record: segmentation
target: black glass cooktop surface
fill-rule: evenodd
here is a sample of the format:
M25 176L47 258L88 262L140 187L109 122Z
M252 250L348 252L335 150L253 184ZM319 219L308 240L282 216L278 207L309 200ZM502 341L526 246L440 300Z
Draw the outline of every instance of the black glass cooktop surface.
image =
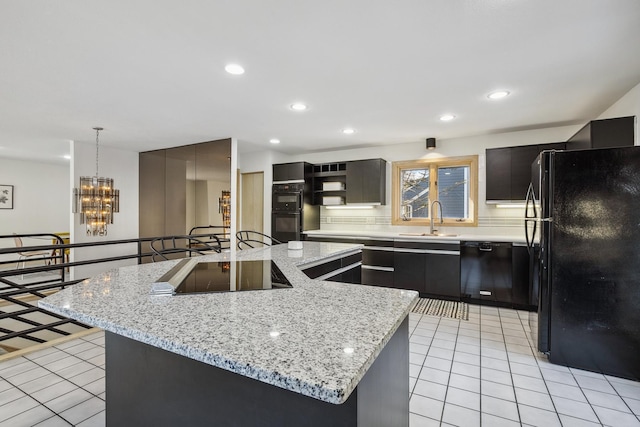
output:
M180 284L175 288L175 294L185 294L219 292L229 292L291 288L292 286L272 260L259 260L257 261L227 261L198 263Z

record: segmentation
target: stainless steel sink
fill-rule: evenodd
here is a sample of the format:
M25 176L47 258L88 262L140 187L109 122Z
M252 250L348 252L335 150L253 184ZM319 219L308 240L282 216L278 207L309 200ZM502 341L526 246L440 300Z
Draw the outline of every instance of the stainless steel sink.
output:
M459 236L456 234L436 233L431 233L433 234L427 233L399 233L400 236L414 236L435 237L454 237Z

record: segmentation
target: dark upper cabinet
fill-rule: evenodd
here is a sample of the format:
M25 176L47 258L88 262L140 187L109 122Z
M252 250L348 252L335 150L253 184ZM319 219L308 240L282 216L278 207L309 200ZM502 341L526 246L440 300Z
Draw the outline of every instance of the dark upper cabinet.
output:
M527 146L515 147L512 149L511 168L511 185L510 200L525 200L528 187L531 181L531 168L532 164L542 149L543 149L541 145L534 145L532 146Z
M313 164L313 204L318 205L333 205L337 204L341 205L345 204L346 194L346 162L335 162L337 163Z
M524 201L531 178L531 165L541 151L554 149L559 150L565 150L565 143L542 144L499 148L486 150L486 198L487 202L496 201Z
M386 201L386 161L382 159L371 159L367 160L363 160L347 162L346 169L346 203L373 203L385 205Z
M634 146L634 138L635 116L598 120L595 120L588 123L567 141L567 150L599 148L607 148L629 146Z
M511 200L511 159L512 149L508 146L507 148L487 149L486 152L486 200Z
M313 165L313 176L314 204L321 205L326 205L355 203L386 204L386 161L382 159L372 159L334 163Z
M294 163L273 164L273 182L283 181L302 180L311 174L313 166L309 163L303 162L292 162Z

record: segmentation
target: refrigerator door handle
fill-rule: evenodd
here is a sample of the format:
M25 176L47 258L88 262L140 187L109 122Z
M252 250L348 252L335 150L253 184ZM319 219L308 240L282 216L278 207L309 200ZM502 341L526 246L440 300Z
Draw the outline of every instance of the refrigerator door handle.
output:
M530 183L526 194L525 209L525 219L530 219L537 218L538 214L536 206L535 193L532 183Z
M526 219L525 222L525 237L527 249L530 255L532 250L535 239L535 237L537 230L537 220L531 219ZM533 231L531 236L529 236L528 224L533 222Z
M535 204L535 197L533 187L531 182L526 193L525 214L524 226L525 228L525 238L528 252L531 254L536 233L537 229L537 210ZM532 222L533 226L532 234L533 235L529 236L529 223ZM531 211L532 215L529 214ZM529 208L531 205L531 209Z

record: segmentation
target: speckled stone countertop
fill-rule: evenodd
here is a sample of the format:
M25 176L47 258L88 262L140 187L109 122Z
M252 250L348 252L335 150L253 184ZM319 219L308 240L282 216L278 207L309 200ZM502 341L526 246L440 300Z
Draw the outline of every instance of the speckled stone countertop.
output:
M304 231L307 236L362 239L368 239L399 240L407 241L406 240L421 242L436 241L443 241L452 243L462 241L499 242L526 243L524 235L514 236L497 235L463 234L436 236L422 235L422 233L383 231L363 231L319 230Z
M87 280L39 301L40 307L93 326L224 369L311 397L336 404L344 403L411 309L418 296L417 292L387 288L329 282L309 279L297 266L340 254L356 253L362 246L349 244L306 242L302 251L289 251L285 245L197 257L199 262L232 260L273 260L293 285L292 289L285 289L170 296L150 296L151 285L179 261L170 261L119 268Z

